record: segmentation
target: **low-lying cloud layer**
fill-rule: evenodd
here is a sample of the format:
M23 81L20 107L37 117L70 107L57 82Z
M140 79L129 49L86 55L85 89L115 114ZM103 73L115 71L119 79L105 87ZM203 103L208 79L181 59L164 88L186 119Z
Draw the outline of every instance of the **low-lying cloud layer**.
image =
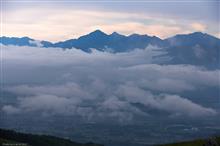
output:
M8 114L16 114L33 112L40 113L44 115L61 115L80 116L86 119L96 119L113 118L119 120L132 120L134 116L154 116L153 112L147 112L151 109L165 113L171 116L202 117L218 114L216 110L193 102L186 98L178 94L188 91L194 91L205 88L215 88L219 86L219 82L218 78L220 71L218 70L210 71L200 67L185 65L159 65L170 57L158 57L167 53L158 48L153 46L149 46L144 50L138 49L130 52L118 53L101 52L94 50L90 54L76 49L64 50L57 48L46 48L7 46L2 46L3 52L3 60L4 90L17 95L17 103L4 105L1 110Z

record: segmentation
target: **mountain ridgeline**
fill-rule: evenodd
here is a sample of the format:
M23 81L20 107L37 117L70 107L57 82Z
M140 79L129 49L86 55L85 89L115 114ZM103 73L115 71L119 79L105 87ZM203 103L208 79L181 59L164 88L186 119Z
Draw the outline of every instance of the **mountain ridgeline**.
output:
M181 34L165 39L161 39L155 36L141 35L137 34L133 34L128 36L122 35L116 32L109 35L99 30L90 33L86 35L82 36L77 39L72 39L60 42L52 43L48 41L37 41L33 39L26 37L19 38L13 37L0 37L0 42L4 45L27 46L37 47L40 44L41 47L52 48L57 47L65 49L69 49L74 48L82 50L86 52L91 52L91 49L94 48L100 51L107 51L115 53L120 52L124 52L131 51L135 49L145 49L149 45L156 46L162 49L167 52L167 55L172 59L167 63L172 64L187 64L204 66L213 69L220 68L219 58L220 54L220 39L205 33L200 32L196 32L189 34Z

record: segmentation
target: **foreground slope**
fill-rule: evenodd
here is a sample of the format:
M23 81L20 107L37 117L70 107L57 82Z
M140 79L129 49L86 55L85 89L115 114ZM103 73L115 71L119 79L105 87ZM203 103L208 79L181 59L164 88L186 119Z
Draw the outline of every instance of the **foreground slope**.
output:
M20 133L10 130L8 130L0 129L0 145L8 145L19 144L31 146L103 146L103 145L91 143L84 144L75 142L69 140L56 137L53 136L41 135L26 134Z
M83 144L75 142L65 139L52 136L42 135L26 134L20 133L10 130L8 130L0 129L0 145L21 144L21 145L34 146L104 146L100 144L89 143ZM175 143L171 144L167 144L157 145L160 146L219 146L220 144L220 137L214 137L216 138L204 139L200 139L191 141Z
M161 146L219 146L220 144L220 137L214 137L216 138L204 139L200 139L191 141L183 142L176 143L170 144L158 145Z

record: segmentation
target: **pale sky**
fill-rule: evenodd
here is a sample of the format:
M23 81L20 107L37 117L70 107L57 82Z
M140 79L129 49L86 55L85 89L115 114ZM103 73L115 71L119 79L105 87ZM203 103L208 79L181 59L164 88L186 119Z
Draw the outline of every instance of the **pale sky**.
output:
M197 31L201 31L215 36L220 37L219 22L220 4L220 0L153 0L140 0L142 1L122 0L118 1L114 0L83 0L79 1L69 0L51 0L47 1L39 0L2 0L1 18L2 22L2 36L9 36L20 37L27 36L39 40L60 41L68 39L75 38L88 33L97 29L99 29L109 34L115 31L122 34L127 35L134 33L153 35L163 38L170 37L176 34L183 33L189 33Z

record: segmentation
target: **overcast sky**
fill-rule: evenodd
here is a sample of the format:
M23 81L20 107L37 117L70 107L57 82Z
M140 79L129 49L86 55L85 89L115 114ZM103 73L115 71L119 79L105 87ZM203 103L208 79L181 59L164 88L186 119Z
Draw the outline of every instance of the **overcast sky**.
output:
M196 31L201 31L220 37L219 28L219 9L220 1L216 0L180 0L158 0L152 1L146 0L138 1L126 0L120 1L112 0L78 1L68 0L64 1L54 0L45 1L41 0L2 0L2 25L3 35L8 36L15 36L19 37L26 36L41 40L45 40L56 41L79 37L81 35L86 34L97 29L99 29L109 34L115 31L127 35L134 33L153 35L164 38L180 33L188 33Z

